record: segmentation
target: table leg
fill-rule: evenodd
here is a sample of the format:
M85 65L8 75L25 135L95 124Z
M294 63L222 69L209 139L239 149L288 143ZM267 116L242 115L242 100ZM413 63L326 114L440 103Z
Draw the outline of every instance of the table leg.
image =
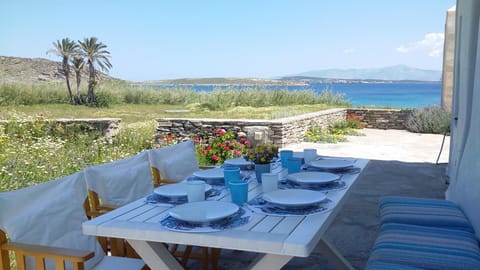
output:
M164 244L157 242L152 242L137 240L127 240L144 261L152 270L167 270L165 269L174 270L182 270L184 269L181 265L176 259L168 250Z
M284 255L268 254L260 254L249 266L247 269L258 270L264 270L266 269L270 270L279 269L289 262L293 257L293 256Z
M353 266L346 260L334 246L330 244L327 240L321 239L318 245L318 247L322 255L324 255L333 266L337 269L354 270Z

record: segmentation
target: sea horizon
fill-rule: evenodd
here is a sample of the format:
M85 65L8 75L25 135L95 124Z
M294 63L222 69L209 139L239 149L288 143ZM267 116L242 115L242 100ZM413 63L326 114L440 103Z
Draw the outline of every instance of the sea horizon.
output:
M393 107L396 108L416 108L430 106L439 106L441 103L442 82L438 81L431 82L423 81L409 81L377 82L342 82L320 83L313 83L302 85L231 85L197 84L185 85L173 84L165 85L167 84L150 85L149 87L160 89L161 88L176 88L180 87L197 91L210 92L214 90L234 90L251 89L276 90L286 90L290 91L311 90L319 94L323 91L330 91L336 94L342 94L349 103L353 106Z

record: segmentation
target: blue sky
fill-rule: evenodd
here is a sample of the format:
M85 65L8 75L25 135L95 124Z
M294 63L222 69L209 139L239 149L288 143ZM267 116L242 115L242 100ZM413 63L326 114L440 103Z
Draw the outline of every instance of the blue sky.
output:
M112 57L110 75L132 81L154 80L193 77L262 77L266 78L294 74L311 70L333 68L373 68L401 64L426 69L440 70L442 65L443 36L446 11L455 4L455 0L282 0L203 1L185 0L170 1L154 0L149 1L103 0L62 1L46 0L6 0L0 2L0 56L39 57L60 61L60 59L45 54L52 46L52 42L67 37L76 40L94 36L107 45Z

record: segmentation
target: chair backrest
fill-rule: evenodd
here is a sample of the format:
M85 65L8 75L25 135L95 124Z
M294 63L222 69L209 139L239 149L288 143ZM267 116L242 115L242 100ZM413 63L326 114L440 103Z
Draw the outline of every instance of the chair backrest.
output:
M194 172L199 170L194 143L191 139L187 141L170 146L158 149L152 149L148 151L154 177L154 181L158 186L163 180L167 180L175 182L183 181Z
M84 170L86 183L89 189L97 193L104 204L115 206L121 206L147 195L153 192L153 183L149 160L147 152L142 152L134 156L127 158L100 165L89 167Z
M87 190L82 171L65 177L29 187L13 191L0 193L0 230L6 232L11 241L29 244L85 250L95 252L95 257L87 261L85 269L90 269L101 260L105 255L95 237L84 235L82 231L82 223L87 220L83 207L87 194ZM27 257L27 269L33 269L34 261ZM54 269L52 260L47 260L47 269Z

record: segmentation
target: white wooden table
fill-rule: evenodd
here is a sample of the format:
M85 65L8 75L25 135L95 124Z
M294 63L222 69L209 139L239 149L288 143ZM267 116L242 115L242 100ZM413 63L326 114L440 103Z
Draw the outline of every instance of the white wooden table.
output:
M330 224L334 220L359 174L344 174L341 179L348 185L346 189L328 192L327 197L338 204L332 211L306 216L282 217L254 213L251 221L244 226L218 232L200 233L175 232L164 229L159 223L168 213L169 207L158 206L146 203L144 198L138 200L87 222L82 225L84 234L128 239L127 240L151 269L183 269L162 243L169 243L248 251L260 253L257 259L252 262L249 269L279 269L294 257L308 257L317 245L325 256L329 257L329 262L335 265L338 269L353 269L347 261L327 242L321 238ZM262 190L260 185L253 181L249 186L249 200L260 194ZM357 159L355 165L363 170L367 164L369 160ZM230 201L229 195L228 195L220 200Z

